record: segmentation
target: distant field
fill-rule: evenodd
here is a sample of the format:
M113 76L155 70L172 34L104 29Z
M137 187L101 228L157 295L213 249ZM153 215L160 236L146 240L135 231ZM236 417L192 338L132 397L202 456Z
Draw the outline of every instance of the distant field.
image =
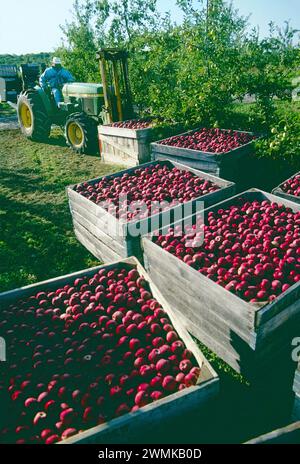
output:
M21 64L32 63L46 63L46 64L50 61L52 54L48 52L42 52L40 53L33 53L17 55L15 54L0 54L0 65L6 64L7 65L13 65L20 66Z

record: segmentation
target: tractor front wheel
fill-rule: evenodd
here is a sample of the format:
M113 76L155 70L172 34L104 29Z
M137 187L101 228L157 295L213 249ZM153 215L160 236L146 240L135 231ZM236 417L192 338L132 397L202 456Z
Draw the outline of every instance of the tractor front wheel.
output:
M99 152L98 141L97 127L97 123L90 117L83 113L74 113L68 117L65 126L65 137L67 145L77 153L80 154L95 154Z
M46 110L40 97L35 90L28 90L20 94L17 104L17 111L21 132L28 138L34 141L41 142L46 141L49 137L51 129L51 121L46 112Z

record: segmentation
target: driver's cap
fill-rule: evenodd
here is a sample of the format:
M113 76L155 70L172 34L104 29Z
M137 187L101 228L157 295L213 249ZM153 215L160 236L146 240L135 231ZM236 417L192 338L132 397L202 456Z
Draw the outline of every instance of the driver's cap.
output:
M53 57L52 62L52 64L57 65L61 64L61 59L58 57Z

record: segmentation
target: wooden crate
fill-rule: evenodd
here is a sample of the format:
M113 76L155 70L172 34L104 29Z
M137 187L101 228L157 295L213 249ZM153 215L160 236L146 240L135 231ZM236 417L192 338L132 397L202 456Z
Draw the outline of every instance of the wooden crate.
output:
M101 157L103 161L108 163L119 164L130 167L136 166L150 161L150 140L152 129L151 127L142 129L132 129L115 127L108 125L100 125L98 128L99 144Z
M231 293L157 245L151 240L151 236L142 237L142 244L145 266L152 279L163 292L165 297L181 317L189 331L226 362L234 369L249 378L273 381L278 375L279 364L284 369L291 387L295 366L291 358L291 339L297 335L297 325L295 320L300 318L300 282L296 283L274 301L263 306L249 303ZM299 212L300 206L287 200L284 200L273 195L256 189L252 189L209 208L204 211L205 219L208 213L233 204L239 198L278 201ZM195 221L195 214L189 221ZM270 375L273 368L274 378Z
M300 420L300 395L296 393L295 395L292 414L292 419L293 421Z
M224 178L237 182L239 178L239 174L245 160L248 157L254 152L254 140L242 146L228 152L219 154L213 153L209 153L198 150L177 147L160 144L164 139L151 144L151 160L160 160L169 159L215 175ZM179 135L186 135L191 134L199 130L198 128ZM252 135L254 133L246 132Z
M211 180L218 185L220 189L197 199L172 208L167 211L157 215L153 215L146 219L138 221L133 221L126 223L120 221L100 206L94 203L75 191L75 186L71 186L67 188L67 192L69 199L70 210L72 215L75 234L79 241L95 256L103 262L109 262L116 259L123 258L134 255L142 260L142 254L140 246L140 237L133 236L132 231L144 226L150 232L158 228L159 221L164 221L164 224L169 224L174 216L182 212L183 208L193 208L198 200L203 201L206 207L216 203L235 194L235 185L231 182L224 180L171 161L160 162L180 169L191 171L199 177ZM121 176L125 173L133 173L136 168L131 168L108 176L112 178ZM99 182L100 178L87 181L92 184ZM159 162L145 163L142 167L150 166Z
M145 270L135 258L131 257L105 266L98 266L14 290L0 294L0 309L4 308L9 304L38 292L52 289L56 289L74 281L78 277L93 275L102 268L111 269L116 267L132 269L136 269L145 279L148 283L153 296L157 299L167 313L174 327L185 344L193 353L198 364L201 368L201 375L197 384L146 406L136 412L127 414L119 418L114 419L109 422L90 429L59 443L101 443L105 444L112 443L134 443L135 438L141 434L154 432L156 426L166 420L170 421L177 416L191 412L197 408L206 408L217 395L219 390L219 380L217 375L171 308L151 280Z
M300 360L299 360L295 374L293 386L293 390L295 394L294 403L292 414L292 419L295 420L300 420Z
M300 444L300 420L287 426L273 431L251 440L246 443L247 444Z
M289 194L283 191L281 187L283 183L284 183L288 180L290 180L297 175L300 175L300 171L295 174L272 190L272 192L273 194L286 199L300 204L300 197L298 197L294 195Z

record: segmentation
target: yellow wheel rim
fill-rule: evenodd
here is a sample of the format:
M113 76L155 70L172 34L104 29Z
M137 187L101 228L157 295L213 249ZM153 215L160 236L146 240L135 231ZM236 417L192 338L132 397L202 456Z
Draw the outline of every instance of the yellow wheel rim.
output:
M82 144L84 138L84 134L82 128L75 122L71 122L68 126L67 130L68 138L72 145L76 147L80 147Z
M31 128L32 124L32 117L31 112L27 104L23 103L22 102L20 109L20 117L22 125L27 129Z

